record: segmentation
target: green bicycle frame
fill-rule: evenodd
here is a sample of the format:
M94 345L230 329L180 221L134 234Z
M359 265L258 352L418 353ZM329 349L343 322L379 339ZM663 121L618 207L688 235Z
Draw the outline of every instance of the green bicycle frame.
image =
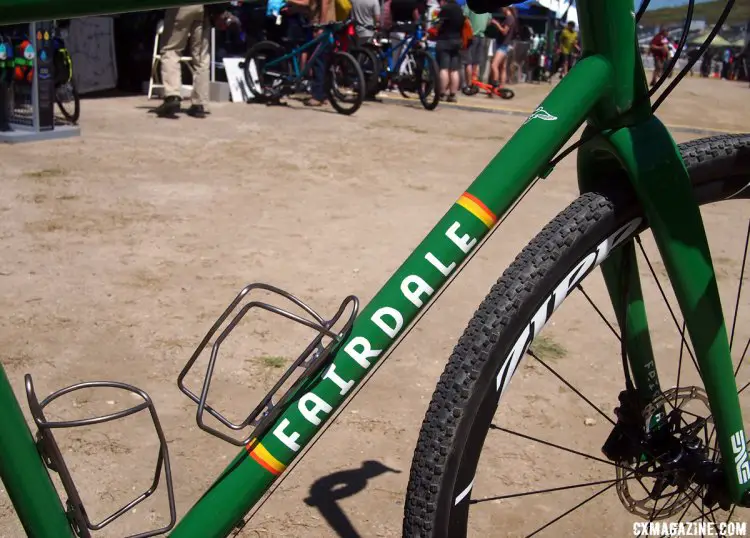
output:
M644 72L636 46L633 0L577 0L583 44L583 58L539 106L362 311L325 370L305 384L262 437L251 442L222 473L171 533L172 538L221 538L227 536L313 438L326 421L389 350L446 282L533 181L550 173L549 162L586 121L590 130L602 132L579 150L579 180L583 187L598 178L626 174L640 198L683 314L710 401L727 484L733 503L746 503L750 479L745 436L724 321L716 281L703 225L678 148L662 123L651 114ZM63 520L48 515L61 513L60 501L49 494L51 485L40 458L26 456L34 449L18 406L3 406L4 420L0 433L0 462L23 460L25 474L12 473L1 465L2 477L28 533L33 537L54 538L72 535ZM638 392L649 398L660 393L632 245L616 252L602 265L626 344ZM142 10L190 3L182 0L112 0L106 3L93 0L0 0L0 23ZM627 301L622 301L623 281L619 269L624 258L631 258ZM4 375L0 375L0 403L14 401L12 390ZM35 523L49 517L46 528ZM5 442L14 437L19 443Z

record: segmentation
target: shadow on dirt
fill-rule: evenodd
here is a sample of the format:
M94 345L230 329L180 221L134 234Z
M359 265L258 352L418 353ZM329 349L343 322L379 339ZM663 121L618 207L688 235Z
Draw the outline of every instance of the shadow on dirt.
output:
M369 480L387 472L400 473L401 471L390 468L377 461L364 461L360 468L336 472L316 480L310 488L310 496L304 500L307 505L317 508L332 529L342 538L360 538L360 536L347 516L338 504L339 500L355 495L365 489Z

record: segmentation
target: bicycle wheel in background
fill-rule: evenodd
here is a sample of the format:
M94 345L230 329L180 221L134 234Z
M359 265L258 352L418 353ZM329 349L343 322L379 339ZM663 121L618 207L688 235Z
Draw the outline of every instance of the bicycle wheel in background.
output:
M413 53L409 53L404 58L400 65L396 66L398 70L397 77L398 84L397 85L399 92L404 99L409 99L412 97L411 93L417 91L416 80L417 64Z
M248 52L243 64L243 73L248 87L255 97L260 99L271 97L280 93L293 72L291 64L288 60L280 61L267 68L268 63L287 54L284 48L278 44L270 41L262 41L253 46Z
M80 98L73 78L71 77L66 82L56 85L55 90L55 101L61 113L66 120L72 124L76 124L80 116Z
M688 339L671 295L663 266L647 257L652 244L645 234L647 223L629 185L605 177L596 190L584 194L547 225L513 262L480 306L454 350L433 394L415 449L406 497L403 530L404 537L454 538L499 535L528 536L633 536L634 522L666 520L725 522L734 518L746 522L748 511L714 503L720 492L705 478L717 471L719 457L710 407ZM635 404L625 389L621 339L609 301L595 266L618 246L635 249L644 288L644 300L658 298L648 319L662 394L648 405ZM750 134L697 140L680 146L700 206L721 202L721 209L701 207L711 223L724 226L732 214L747 220L746 204L750 196ZM727 324L743 412L750 413L749 391L750 301L730 276L747 281L750 224L748 220L733 242L722 229L712 250ZM645 435L657 410L665 409L669 419L656 435ZM558 342L539 333L552 315ZM524 391L507 391L512 376ZM726 257L727 248L735 249L737 260Z
M367 98L372 98L378 93L380 84L380 63L377 57L373 51L364 47L355 47L351 49L350 53L359 64L365 78L366 94Z
M346 52L334 51L331 55L327 68L326 79L326 91L332 106L338 113L346 115L354 114L362 105L366 91L366 85L364 75L360 66L353 56Z
M437 106L439 102L439 94L438 90L439 84L439 72L437 62L432 55L422 50L413 52L416 69L415 75L416 79L416 89L421 103L426 110L434 110Z

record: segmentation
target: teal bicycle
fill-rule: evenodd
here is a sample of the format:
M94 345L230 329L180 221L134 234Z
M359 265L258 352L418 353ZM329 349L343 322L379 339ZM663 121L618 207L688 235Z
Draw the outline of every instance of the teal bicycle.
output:
M249 88L256 98L276 103L284 96L307 91L311 83L313 67L321 55L328 55L325 65L325 90L331 104L336 111L345 115L354 114L362 105L366 92L365 78L359 63L350 53L338 50L340 43L348 40L348 36L342 34L350 27L350 22L337 22L323 25L311 25L314 29L322 31L319 35L307 43L289 50L277 43L270 41L262 41L253 46L248 52L243 64L244 75ZM302 54L313 50L304 66L301 60Z
M530 188L576 148L581 195L534 238L492 288L457 344L429 405L414 455L405 503L403 534L410 537L462 537L474 528L487 535L509 530L502 523L523 518L533 525L528 534L564 535L556 525L571 521L599 525L596 536L631 535L635 529L613 526L618 510L630 521L652 524L671 519L714 526L725 535L737 534L750 503L750 463L740 401L750 383L737 387L750 343L743 342L737 314L741 301L750 232L740 228L744 244L742 268L728 331L701 212L708 204L746 204L750 196L750 135L720 136L677 145L654 112L690 68L690 63L657 98L673 64L650 92L635 44L635 26L648 2L635 14L632 0L578 0L583 56L571 72L557 85L360 313L357 298L347 297L332 318L322 316L292 294L262 283L244 288L205 336L177 379L180 390L197 405L198 427L240 448L236 457L176 526L168 448L151 399L137 388L117 382L93 382L70 386L40 400L28 375L25 389L37 432L34 440L5 373L0 369L0 475L26 532L32 537L55 538L90 535L153 493L160 481L166 484L171 516L164 527L136 535L142 537L169 532L172 538L218 538L227 536L296 463L473 256ZM90 522L55 438L55 431L118 419L139 412L150 412L161 444L152 487L102 522ZM314 335L292 366L242 421L233 421L206 402L223 343L251 309L260 309L306 326ZM539 332L575 293L601 311L586 290L596 267L600 268L616 320L607 327L614 334L611 359L622 366L623 381L607 399L614 411L604 411L582 388L571 384L532 347ZM606 466L609 478L584 484L596 491L580 503L532 512L530 495L578 489L551 485L533 463L522 466L536 482L534 490L516 495L477 497L473 489L483 478L477 471L481 456L494 448L495 432L513 433L524 442L538 442L572 457ZM494 422L499 403L508 401L510 383L523 361L532 361L561 381L570 397L597 417L606 432L595 456ZM636 254L642 247L640 236L650 228L680 309L669 309L680 336L673 350L653 343ZM83 0L1 0L0 24L150 8L164 4L163 0L118 0L105 4ZM139 404L117 413L68 422L47 420L45 406L67 394L100 386L131 392ZM610 492L614 494L602 517L580 520L574 514ZM185 381L203 350L211 354L201 387L190 387ZM490 500L503 520L469 521L475 507ZM50 478L50 471L60 475L66 500L63 505ZM735 1L729 0L703 50L726 19ZM489 0L486 6L470 4L475 11L495 9L509 1ZM528 406L502 408L521 412L517 422L532 426L525 412ZM582 138L562 152L565 143L585 124ZM690 0L681 51L687 36L694 5ZM513 473L519 466L501 457L497 463ZM277 297L273 302L258 299L261 292Z

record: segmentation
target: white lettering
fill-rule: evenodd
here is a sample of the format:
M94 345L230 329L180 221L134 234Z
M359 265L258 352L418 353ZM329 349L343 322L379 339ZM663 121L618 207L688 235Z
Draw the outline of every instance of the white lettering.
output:
M456 262L452 262L449 266L446 266L439 260L429 251L425 256L426 260L445 276L448 276L453 270L456 266Z
M567 297L569 293L594 265L597 258L597 252L592 252L581 261L575 267L567 276L556 288L554 292L555 300L554 310L556 310L559 306Z
M448 230L447 230L445 235L457 246L465 253L469 252L477 242L477 238L471 238L468 234L458 237L457 232L460 226L460 222L454 222Z
M399 311L391 307L382 307L375 312L371 318L372 321L387 335L393 339L403 326L403 317ZM394 326L390 326L383 320L383 316L389 316L393 322Z
M307 393L298 401L298 409L305 419L315 426L320 425L321 420L318 414L322 412L326 414L331 413L332 407L314 393ZM312 407L308 407L308 403L312 403Z
M401 290L404 296L413 304L417 307L422 307L423 301L420 296L425 293L429 296L434 292L433 288L426 283L422 278L416 275L409 275L401 282ZM417 285L412 290L409 286L413 284Z
M365 337L357 336L350 341L343 350L363 368L367 368L371 365L368 359L376 357L380 354L382 350L372 350L370 342Z
M530 327L528 324L522 334L518 339L497 376L496 381L496 389L502 393L507 387L518 364L521 358L527 349L532 340L530 333Z
M322 378L329 379L335 383L340 389L340 395L345 395L354 385L353 379L347 382L340 376L335 372L335 365L332 363Z
M523 355L532 341L539 333L546 324L549 318L565 299L569 293L588 272L604 260L614 248L630 237L639 227L642 219L634 219L626 224L600 244L597 248L577 264L555 289L551 296L552 304L549 297L535 313L527 326L516 341L499 371L496 378L496 389L502 393L507 387ZM747 472L750 479L750 465ZM741 475L739 469L737 475Z
M283 419L279 425L274 429L273 434L286 446L292 451L296 452L300 449L300 445L296 443L300 436L296 431L288 435L283 431L290 425L289 419Z

